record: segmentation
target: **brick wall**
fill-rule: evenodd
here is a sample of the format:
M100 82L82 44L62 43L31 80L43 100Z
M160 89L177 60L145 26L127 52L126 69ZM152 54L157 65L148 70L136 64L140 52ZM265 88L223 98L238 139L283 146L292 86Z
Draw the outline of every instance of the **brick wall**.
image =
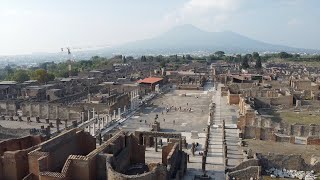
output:
M95 149L95 140L92 136L87 133L83 131L79 131L76 129L72 129L60 135L41 144L39 148L32 152L28 154L29 162L29 170L38 177L40 173L44 171L53 172L60 172L64 166L67 159L70 155L86 155Z
M0 160L0 165L1 163L0 170L0 179L13 180L19 180L21 179L29 173L28 160L27 155L31 150L35 149L37 144L41 143L43 140L43 138L39 136L28 136L22 138L3 141L0 144L0 154L2 157Z
M233 105L231 104L235 104L238 105L240 100L240 95L238 94L230 94L230 92L229 92L227 97L228 101L228 104Z

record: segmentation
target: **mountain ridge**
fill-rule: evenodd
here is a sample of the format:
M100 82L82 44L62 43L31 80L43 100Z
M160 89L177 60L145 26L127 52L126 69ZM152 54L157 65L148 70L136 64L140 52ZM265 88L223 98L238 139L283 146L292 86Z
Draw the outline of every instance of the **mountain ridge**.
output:
M298 52L302 52L313 53L320 52L320 50L315 50L311 49L288 47L290 46L272 44L250 38L234 32L230 31L215 32L211 32L205 31L199 28L189 24L177 26L159 35L152 38L130 42L119 46L115 47L118 51L125 53L127 51L132 52L136 52L143 51L151 53L155 51L164 53L167 52L175 53L193 51L215 51L220 50L225 51L231 53L240 53L256 51L261 52L277 52L284 51L297 53Z

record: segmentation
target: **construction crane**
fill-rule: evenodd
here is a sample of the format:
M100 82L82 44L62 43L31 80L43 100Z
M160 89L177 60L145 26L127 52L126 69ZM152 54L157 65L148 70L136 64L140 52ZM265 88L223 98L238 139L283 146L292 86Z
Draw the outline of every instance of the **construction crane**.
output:
M72 65L75 61L76 60L72 57L74 57L71 51L72 49L72 51L76 50L74 51L88 50L92 50L104 48L108 48L112 46L108 45L103 45L97 46L97 45L95 46L78 47L67 47L61 48L61 52L67 52L68 54L68 65L69 77L71 77Z
M72 67L72 63L75 61L72 57L71 50L70 49L72 48L69 47L65 47L67 48L61 48L61 52L67 51L68 55L68 57L69 57L67 61L68 62L68 66L69 76L70 78L72 74L71 75Z

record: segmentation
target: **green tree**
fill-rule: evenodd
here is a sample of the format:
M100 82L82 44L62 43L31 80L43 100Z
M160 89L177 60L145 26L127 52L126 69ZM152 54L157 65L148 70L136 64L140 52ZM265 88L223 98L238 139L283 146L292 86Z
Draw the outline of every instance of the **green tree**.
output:
M261 69L262 67L261 59L259 55L256 60L255 68L257 69Z
M142 62L146 62L147 60L145 56L142 56L141 59Z
M221 57L220 58L224 56L225 54L225 52L223 51L217 51L214 53L217 57Z
M242 58L241 54L237 54L235 58L235 61L239 63L242 62Z
M32 77L35 81L36 80L40 83L48 83L46 82L50 81L54 80L55 76L51 73L47 73L47 71L43 69L37 69L37 71L36 69L32 75Z
M259 53L257 52L253 52L252 54L252 58L255 60L259 59L257 58L260 57Z
M248 62L252 62L253 60L253 56L250 54L246 54L245 56L246 58L247 56Z
M165 67L166 65L166 60L165 62L164 60L160 62L160 67Z
M279 58L283 59L290 58L293 56L293 55L286 52L281 52L278 54Z
M27 71L25 70L16 70L14 73L13 78L12 76L12 80L16 81L17 82L22 83L22 82L30 80L30 77Z
M122 57L122 62L125 63L127 63L127 60L125 56Z
M241 67L244 69L248 69L250 67L248 61L249 63L249 59L248 56L244 56L242 60Z
M188 60L193 60L193 57L188 54L186 56L187 61Z

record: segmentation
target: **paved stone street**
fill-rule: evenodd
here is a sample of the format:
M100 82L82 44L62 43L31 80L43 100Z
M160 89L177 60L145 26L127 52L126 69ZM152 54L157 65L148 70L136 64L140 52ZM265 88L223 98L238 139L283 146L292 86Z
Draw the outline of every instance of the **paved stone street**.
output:
M228 166L234 166L238 164L242 161L242 154L237 144L239 141L238 130L233 128L236 128L237 116L237 112L238 106L227 105L227 98L221 96L221 85L220 83L216 91L214 91L213 98L212 96L213 101L216 105L214 116L210 134L208 155L206 168L209 175L213 175L216 179L225 179L225 175L224 170L225 170L223 154L223 147L222 130L221 126L224 119L225 120L226 128L226 141L228 152L227 157L229 161Z

